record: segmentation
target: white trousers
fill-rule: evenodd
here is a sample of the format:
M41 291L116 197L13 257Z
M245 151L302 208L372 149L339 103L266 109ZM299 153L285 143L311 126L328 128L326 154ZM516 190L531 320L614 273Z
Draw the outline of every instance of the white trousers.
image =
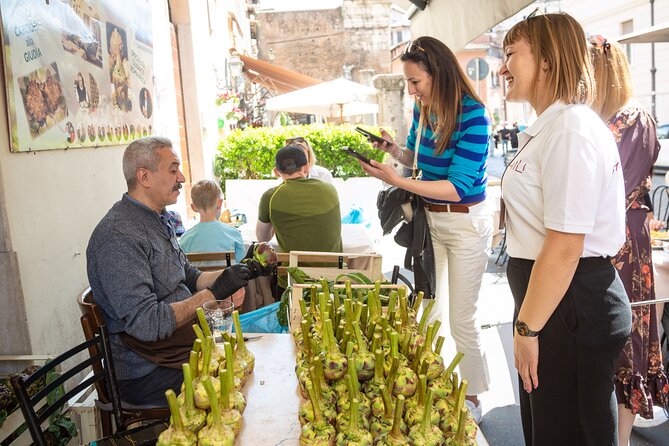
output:
M426 212L433 245L437 280L435 297L436 301L429 320L439 319L442 323L439 334L446 338L441 352L447 366L457 350L465 355L460 363L460 378L466 378L469 382L467 395L477 395L487 390L489 385L489 375L486 358L482 348L480 323L478 323L477 310L479 291L490 253L489 248L492 236L492 212L485 201L469 208L470 213L438 212Z

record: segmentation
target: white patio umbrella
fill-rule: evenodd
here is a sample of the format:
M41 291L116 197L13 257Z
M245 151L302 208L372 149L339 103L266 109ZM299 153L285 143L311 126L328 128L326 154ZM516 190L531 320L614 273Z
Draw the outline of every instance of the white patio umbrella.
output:
M266 109L272 111L282 111L294 113L312 114L333 117L339 117L342 123L343 116L347 116L374 113L378 113L377 96L377 89L350 81L344 78L339 78L332 81L325 82L268 99L266 103Z

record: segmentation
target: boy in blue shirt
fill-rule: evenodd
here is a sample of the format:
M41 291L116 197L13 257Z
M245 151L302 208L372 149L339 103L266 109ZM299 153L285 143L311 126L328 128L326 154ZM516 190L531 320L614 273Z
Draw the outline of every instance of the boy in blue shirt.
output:
M235 251L236 264L245 257L246 252L241 234L238 230L218 220L220 216L223 202L221 190L217 183L211 180L201 180L192 187L191 194L192 202L191 206L194 211L200 214L200 222L184 233L180 240L180 244L185 253Z

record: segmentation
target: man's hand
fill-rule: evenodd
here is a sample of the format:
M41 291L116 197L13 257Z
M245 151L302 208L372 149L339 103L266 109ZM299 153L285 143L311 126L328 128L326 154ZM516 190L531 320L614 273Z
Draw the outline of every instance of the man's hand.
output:
M246 285L252 277L251 271L245 264L235 264L225 269L214 281L208 288L209 288L217 300L221 300L230 296L238 290Z

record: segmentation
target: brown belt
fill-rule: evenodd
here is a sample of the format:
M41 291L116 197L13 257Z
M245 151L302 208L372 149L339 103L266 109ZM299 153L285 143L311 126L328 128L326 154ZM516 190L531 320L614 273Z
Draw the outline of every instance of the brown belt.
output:
M425 202L425 207L428 211L433 212L445 212L466 213L470 213L468 208L481 202L466 204L440 204Z

